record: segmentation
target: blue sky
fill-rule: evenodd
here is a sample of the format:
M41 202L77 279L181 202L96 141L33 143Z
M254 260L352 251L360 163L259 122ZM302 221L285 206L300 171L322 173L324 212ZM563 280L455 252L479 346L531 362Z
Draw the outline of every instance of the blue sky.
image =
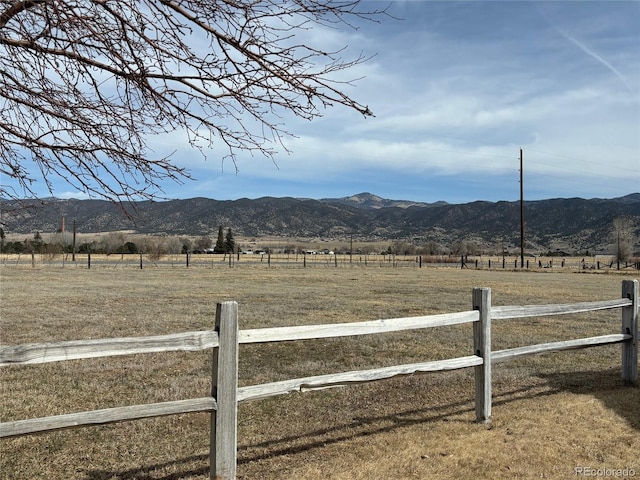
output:
M238 173L230 163L223 165L215 149L208 151L206 160L188 145L181 133L149 139L150 146L159 152L175 150L173 161L190 169L195 180L182 185L168 183L164 186L166 198L208 197L220 200L268 196L321 198L346 196L366 191L388 198L432 202L443 200L452 203L519 199L519 151L524 150L524 197L531 200L561 197L612 198L640 191L640 3L636 1L455 2L391 1L389 12L398 19L381 18L381 23L360 22L358 31L319 29L308 33L330 49L347 45L346 55L376 54L371 60L344 74L346 79L363 77L349 93L372 110L375 118L367 118L343 108L328 108L321 119L310 122L284 116L285 127L297 137L284 140L291 153L281 152L273 161L260 157L238 155ZM82 197L59 184L56 197ZM364 6L381 7L385 3L365 2Z

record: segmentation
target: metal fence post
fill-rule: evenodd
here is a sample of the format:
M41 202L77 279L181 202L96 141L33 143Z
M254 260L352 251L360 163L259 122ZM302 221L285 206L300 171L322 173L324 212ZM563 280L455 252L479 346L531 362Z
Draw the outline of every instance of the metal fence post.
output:
M232 480L236 478L237 456L237 395L238 373L238 307L236 301L227 301L217 304L216 313L215 328L219 336L219 345L216 352L214 348L212 372L212 395L216 401L216 409L211 416L210 447L210 479Z
M491 423L491 417L492 390L491 367L491 290L488 288L473 288L473 309L479 311L479 321L473 323L474 349L474 354L483 358L483 364L474 367L475 377L475 405L476 421L480 423Z
M622 283L622 297L631 299L632 305L622 308L622 333L631 335L630 339L622 343L622 379L625 385L633 385L637 384L638 378L638 316L639 294L638 280L624 280Z

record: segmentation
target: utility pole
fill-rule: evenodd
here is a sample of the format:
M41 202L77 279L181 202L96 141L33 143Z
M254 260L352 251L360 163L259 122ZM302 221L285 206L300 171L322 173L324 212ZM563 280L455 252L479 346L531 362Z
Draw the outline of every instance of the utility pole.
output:
M621 258L620 245L620 230L618 227L617 232L617 255L616 253L617 261L617 270L620 270L620 262Z
M74 219L73 224L73 231L72 250L72 261L76 262L75 261L76 245L76 222Z
M523 152L521 147L520 152L520 223L521 245L521 268L524 268L524 248L525 244L524 229L524 198L523 191L524 193L523 184Z
M350 241L350 250L349 254L350 256L350 260L349 262L351 266L352 262L353 246L353 234L351 234Z

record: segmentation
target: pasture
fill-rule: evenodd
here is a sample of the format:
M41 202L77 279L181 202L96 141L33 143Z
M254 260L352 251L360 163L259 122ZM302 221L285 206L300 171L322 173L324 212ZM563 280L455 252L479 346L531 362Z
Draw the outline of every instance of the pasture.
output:
M238 474L244 479L539 478L574 477L576 467L640 472L640 388L621 386L619 345L531 357L494 366L493 424L475 424L472 370L398 378L376 383L292 395L242 404L239 409ZM440 268L402 268L316 265L312 268L282 268L256 263L246 268L190 268L168 265L157 268L67 268L38 265L34 268L1 267L1 342L7 344L94 338L156 335L211 328L217 301L237 300L242 328L347 322L469 310L472 287L491 287L494 305L561 303L619 298L622 279L633 278L635 272L590 274L558 269L534 272ZM208 479L209 421L207 413L175 416L40 434L1 440L0 471L4 478L151 479ZM211 382L211 352L154 354L0 368L1 421L208 395ZM445 358L471 353L472 343L469 324L428 330L360 337L240 346L240 386L303 376ZM619 310L494 323L493 344L496 349L620 331Z

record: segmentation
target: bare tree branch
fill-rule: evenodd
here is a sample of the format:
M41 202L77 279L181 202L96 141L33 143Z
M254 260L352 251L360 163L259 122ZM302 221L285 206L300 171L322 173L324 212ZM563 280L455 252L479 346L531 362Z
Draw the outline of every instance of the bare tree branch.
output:
M237 154L243 151L272 158L289 133L280 122L285 111L307 120L321 116L323 106L341 105L370 117L370 110L343 92L354 81L339 81L335 74L368 60L362 55L343 61L341 50L329 52L297 40L300 35L313 27L336 28L357 19L375 20L386 10L360 11L360 1L302 0L187 0L143 0L129 3L122 0L6 0L0 2L0 169L15 185L0 185L0 198L35 197L34 182L42 178L53 196L53 177L60 177L84 193L121 203L128 200L160 198L164 180L182 182L191 179L189 171L172 163L170 157L154 158L147 143L153 136L178 131L186 132L189 143L203 154L216 144L225 145L226 154L219 160L231 159L236 167Z

